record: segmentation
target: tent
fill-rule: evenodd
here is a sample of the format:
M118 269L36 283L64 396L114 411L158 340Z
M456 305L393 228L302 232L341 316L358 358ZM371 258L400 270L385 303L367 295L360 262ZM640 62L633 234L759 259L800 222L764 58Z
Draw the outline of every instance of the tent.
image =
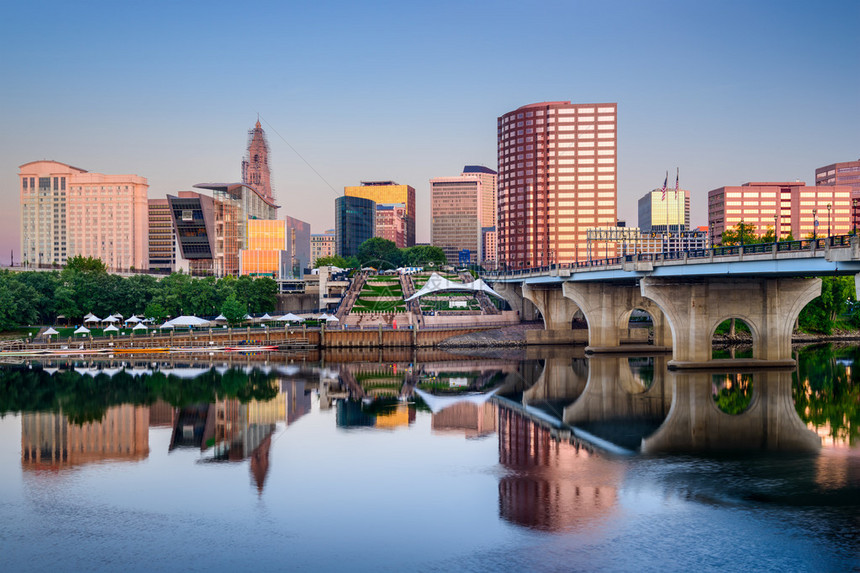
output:
M227 321L226 317L222 314L220 314L215 318L214 317L213 322L218 321Z
M169 321L167 321L158 328L163 329L173 329L174 327L174 325Z
M80 326L79 328L74 331L74 334L89 334L90 330L84 326Z
M275 320L285 322L303 322L304 319L295 314L291 313L286 314L275 319Z
M503 300L503 297L497 293L485 283L481 278L469 283L462 283L451 281L434 272L431 275L423 287L411 296L404 300L408 302L425 295L437 292L452 291L475 292L485 292Z
M86 323L97 323L102 322L102 320L96 316L94 315L88 315L90 316L83 321Z
M115 313L111 315L114 318L116 318L120 320L120 321L124 318L122 314L120 313Z
M103 332L107 333L108 332L119 332L119 329L115 326L112 324L105 328Z
M101 322L111 323L115 323L120 322L120 320L114 316L110 316L106 318Z
M140 323L141 321L142 320L133 315L129 319L125 320L126 325L127 324L133 324Z
M88 314L84 316L84 320L86 320L95 316L95 315L91 313L86 313Z
M331 315L328 315L327 313L323 313L317 317L315 318L318 320L323 320L328 321Z
M169 321L174 327L198 327L207 326L209 323L209 321L195 316L183 315Z
M272 321L276 320L267 313L265 313L261 318L260 316L260 321Z
M43 333L43 337L44 336L58 335L60 333L52 327L50 327Z
M138 323L138 324L134 326L133 331L138 331L140 330L147 331L147 327L141 322Z
M339 322L339 320L336 316L330 315L325 319L327 323L328 322Z

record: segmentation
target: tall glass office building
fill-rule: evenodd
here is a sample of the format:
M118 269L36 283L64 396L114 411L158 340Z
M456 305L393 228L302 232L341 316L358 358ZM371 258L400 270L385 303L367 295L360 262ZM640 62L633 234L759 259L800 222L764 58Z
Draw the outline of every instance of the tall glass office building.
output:
M343 257L357 256L358 247L365 241L373 237L375 233L376 219L376 203L372 200L359 197L345 195L337 198L335 202L336 242L336 254Z

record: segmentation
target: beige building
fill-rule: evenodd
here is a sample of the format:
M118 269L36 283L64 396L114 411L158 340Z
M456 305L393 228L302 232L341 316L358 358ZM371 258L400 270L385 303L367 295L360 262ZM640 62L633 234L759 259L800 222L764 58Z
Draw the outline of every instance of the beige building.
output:
M79 255L101 259L109 270L138 269L148 269L148 184L146 178L135 175L109 175L94 173L54 161L38 161L21 165L19 169L19 184L21 203L21 232L22 260L35 265L64 265L69 257Z
M313 268L317 259L324 257L331 257L335 255L336 236L334 228L319 234L311 234L310 242L311 248L311 259L310 266Z
M496 172L487 168L478 166L467 166L459 177L443 177L431 179L431 245L441 248L445 252L448 263L456 265L460 263L459 252L466 250L470 252L470 263L479 264L486 261L485 230L495 226L496 212Z
M616 222L617 192L617 103L571 104L568 100L525 105L498 118L498 158L499 164L498 219L499 263L503 268L512 269L572 262L587 259L587 232L589 228L614 226Z

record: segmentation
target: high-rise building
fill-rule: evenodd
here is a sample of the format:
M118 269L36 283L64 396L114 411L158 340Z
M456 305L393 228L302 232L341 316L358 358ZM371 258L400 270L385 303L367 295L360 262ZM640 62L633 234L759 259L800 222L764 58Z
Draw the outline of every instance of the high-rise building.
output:
M359 246L365 241L373 237L375 233L376 223L376 204L373 200L355 196L344 195L336 199L335 204L336 240L336 255L343 257L357 256Z
M407 217L405 204L401 203L393 204L381 204L377 203L376 226L375 236L394 242L398 248L406 248L406 230L408 217Z
M568 100L525 105L498 118L498 243L500 265L510 269L576 261L587 259L587 229L597 227L607 227L616 225L617 163L617 103L571 104Z
M836 163L816 169L815 174L815 182L816 186L823 185L846 185L851 187L851 200L852 204L851 213L851 224L852 230L856 230L860 224L860 158L856 161Z
M312 234L310 239L311 251L311 258L310 267L315 266L317 259L325 257L331 257L335 255L336 249L336 234L334 229L330 229L320 234Z
M483 166L466 166L459 177L443 177L431 179L431 244L440 248L445 252L447 261L451 264L460 264L460 254L469 251L469 263L479 264L487 260L486 255L484 229L496 227L496 172Z
M719 245L723 231L743 224L751 227L754 234L761 236L771 229L778 229L779 239L785 239L790 235L796 240L812 236L822 236L844 234L851 230L851 188L847 186L806 186L805 182L752 182L737 186L726 186L708 192L708 206L709 224L714 243Z
M665 193L660 189L656 189L645 194L638 202L638 224L642 232L667 232L686 231L690 229L690 191L682 190L667 189Z
M287 216L285 219L286 227L286 249L288 253L289 261L290 278L299 279L303 278L304 270L310 268L310 243L311 229L310 224L295 218Z
M406 247L415 246L415 228L416 214L415 189L408 185L401 185L391 181L362 181L360 186L346 186L344 195L352 197L359 197L371 200L378 204L392 204L401 203L406 206Z
M109 270L146 269L148 264L148 224L147 179L136 175L109 175L94 173L54 161L36 161L19 166L19 184L21 204L21 232L22 260L30 264L49 264L64 265L69 257L79 255L101 259Z
M172 216L168 199L148 199L148 206L148 268L150 272L170 273L176 269L176 243Z
M265 134L258 119L253 129L249 130L247 153L242 162L242 183L255 189L265 199L274 202L271 184L271 176L268 161L269 148Z

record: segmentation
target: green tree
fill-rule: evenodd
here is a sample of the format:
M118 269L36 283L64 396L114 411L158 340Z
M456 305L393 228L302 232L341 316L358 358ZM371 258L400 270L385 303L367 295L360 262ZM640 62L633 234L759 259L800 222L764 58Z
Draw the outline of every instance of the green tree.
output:
M725 230L722 234L722 239L721 244L725 246L745 244L753 244L759 242L755 232L756 228L755 225L747 224L740 222L735 227Z
M339 268L349 268L348 265L347 260L340 256L334 255L335 256L319 257L314 263L314 268L318 268L322 266L335 266Z
M447 260L444 251L438 247L425 245L421 245L404 249L404 266L410 266L417 267L421 266L426 267L432 265L437 267L447 264Z
M848 311L854 289L853 277L822 277L821 295L809 303L801 312L799 318L799 325L804 331L831 334L838 318Z
M106 266L100 259L91 257L85 257L81 255L77 255L68 259L65 268L66 270L79 272L91 272L103 274L107 272Z
M158 302L150 302L146 307L144 311L145 316L151 319L158 323L163 323L168 316L168 311Z
M230 295L224 303L222 304L220 313L224 316L228 323L232 326L239 324L243 321L246 313L245 308L235 295Z
M403 257L401 252L394 242L380 237L372 237L361 244L358 249L357 257L362 267L370 266L381 270L394 269L401 266Z

